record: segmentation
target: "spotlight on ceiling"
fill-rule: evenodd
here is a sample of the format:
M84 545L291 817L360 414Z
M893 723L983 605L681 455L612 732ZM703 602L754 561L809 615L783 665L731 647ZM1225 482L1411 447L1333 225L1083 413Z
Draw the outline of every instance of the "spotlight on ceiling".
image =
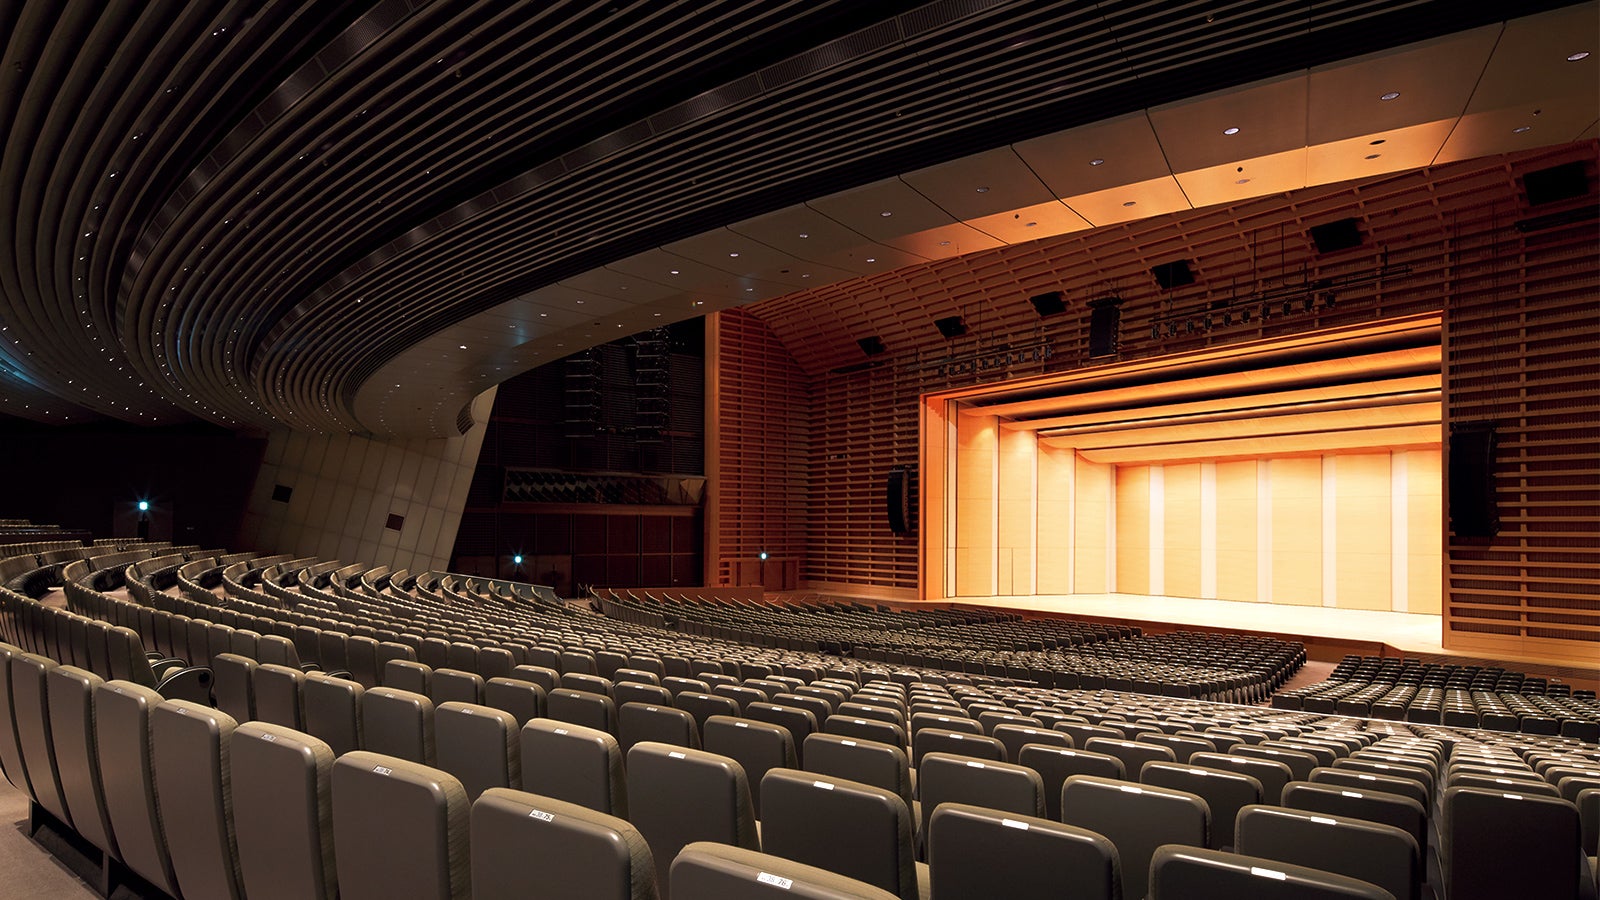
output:
M935 320L934 324L944 338L953 339L967 333L968 329L961 316L957 315Z

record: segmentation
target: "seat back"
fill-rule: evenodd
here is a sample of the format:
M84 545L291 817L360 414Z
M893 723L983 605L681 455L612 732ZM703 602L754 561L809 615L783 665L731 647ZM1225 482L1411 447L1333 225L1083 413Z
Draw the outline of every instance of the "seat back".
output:
M974 805L942 802L930 817L926 838L931 879L940 897L1002 897L1011 900L1055 900L1070 886L1072 897L1087 900L1121 900L1121 875L1116 846L1103 836L1084 829L1033 816L1020 816Z
M920 768L922 760L928 753L937 752L1004 763L1008 759L1006 746L998 739L987 735L971 734L963 731L926 727L917 732L912 745L912 768Z
M472 807L470 818L472 891L473 900L519 900L530 896L530 875L549 896L648 900L655 897L656 873L650 850L637 829L627 821L577 805L518 791L498 788L486 792Z
M485 683L485 704L510 713L517 722L519 728L531 719L544 717L546 710L546 698L544 689L534 683L510 677L495 677Z
M1022 816L1042 817L1046 810L1041 776L1031 768L1003 762L985 761L936 752L925 756L918 770L918 788L922 810L922 832L926 835L931 817L940 805L947 802L967 804Z
M626 755L638 742L653 742L697 749L700 745L697 726L692 716L684 710L650 703L629 702L623 704L618 711L618 735L621 751Z
M254 659L230 652L215 655L212 661L213 677L213 692L216 707L238 722L255 720L254 673L258 665Z
M990 735L1005 747L1007 761L1015 762L1019 760L1022 747L1031 743L1038 743L1072 750L1074 746L1071 738L1066 734L1050 729L1028 725L1002 722L994 727Z
M897 794L877 787L840 779L819 779L816 775L789 769L769 770L762 785L763 805L761 840L765 852L824 869L880 887L904 900L917 900L918 894L910 812Z
M675 693L673 702L676 707L689 713L694 717L697 728L703 737L706 720L715 715L737 717L739 713L738 705L733 699L704 692L688 690Z
M1317 759L1310 754L1300 750L1249 745L1243 745L1234 748L1230 753L1251 758L1266 759L1280 762L1288 766L1295 780L1308 780L1311 771L1318 766Z
M1253 900L1390 900L1392 895L1378 886L1345 876L1259 858L1177 845L1160 847L1152 855L1148 880L1149 887L1148 900L1236 900L1247 897Z
M361 699L361 714L363 738L362 748L377 753L411 761L423 765L433 765L435 757L434 704L427 696L405 691L381 687L366 690Z
M1271 805L1277 805L1280 801L1283 787L1293 779L1292 772L1286 764L1277 761L1241 756L1229 753L1216 753L1203 752L1192 754L1189 764L1206 768L1230 771L1251 776L1262 785L1262 802Z
M179 889L185 897L243 898L234 828L230 758L231 739L238 724L226 713L184 700L164 700L151 711L150 725L157 800Z
M1426 847L1428 838L1428 811L1414 798L1363 787L1296 781L1286 785L1279 805L1285 808L1375 822L1398 828L1409 834L1420 847Z
M442 669L434 671L430 696L437 706L447 702L455 702L471 704L483 704L485 697L485 683L482 677L476 673L453 669Z
M1413 837L1399 828L1367 821L1260 805L1247 805L1240 810L1237 821L1237 852L1286 863L1342 874L1383 887L1400 900L1418 900L1423 878L1419 845Z
M333 900L337 895L331 821L331 775L334 758L331 748L323 741L284 726L258 721L240 725L234 732L230 748L234 818L240 874L245 893L252 900Z
M306 732L329 744L336 757L362 747L362 699L365 689L355 681L336 677L320 672L306 673L304 689L304 723Z
M1308 782L1333 786L1353 788L1362 792L1377 792L1408 797L1427 813L1433 805L1431 796L1421 784L1413 779L1340 768L1318 767L1311 772Z
M620 748L615 738L607 732L551 719L534 719L525 724L520 733L523 788L529 792L573 803L611 815L627 817L628 807Z
M840 735L814 733L805 739L804 770L817 774L872 785L895 793L912 809L913 796L908 755L903 748L879 742L858 740Z
M332 773L333 812L337 876L340 900L467 900L471 897L469 849L469 804L459 782L449 774L430 767L365 751L353 751L337 758Z
M1140 773L1140 783L1188 791L1205 799L1211 814L1211 826L1208 844L1213 850L1235 847L1235 818L1244 806L1263 803L1263 789L1261 783L1252 776L1231 771L1177 763L1147 762Z
M381 671L381 681L384 686L426 696L431 696L434 671L430 666L419 662L393 657L385 662Z
M770 769L795 769L798 763L793 739L786 727L765 722L726 716L713 716L706 721L702 734L702 745L706 751L732 758L742 766L752 786L752 799L757 819L762 815L760 781Z
M640 702L652 705L667 707L673 706L671 691L662 686L634 681L618 681L613 686L613 698L618 708L619 714L622 706L630 702Z
M97 674L75 667L57 666L46 674L48 712L56 767L63 798L77 832L91 843L115 857L117 849L105 801L99 762L99 746L94 717L94 697L96 689L104 682Z
M277 664L261 664L254 670L254 685L256 720L305 732L304 697L306 677L299 669Z
M469 801L475 801L485 790L498 787L521 789L520 728L512 714L490 707L448 700L435 709L435 750L437 767L453 775L460 781Z
M668 865L685 845L698 841L711 841L759 850L752 795L744 769L733 759L710 752L655 742L636 743L627 756L627 785L630 819L648 842L654 858ZM658 885L662 897L668 896L670 886L658 869Z
M28 776L34 802L69 828L74 824L68 812L55 761L47 697L47 674L59 666L55 660L36 654L18 654L12 656L10 662L10 693L16 731L23 764Z
M1075 775L1090 775L1113 780L1125 780L1127 772L1121 760L1111 755L1085 750L1068 749L1042 744L1028 744L1019 751L1018 763L1039 773L1042 780L1048 818L1060 820L1062 787L1068 777Z
M1188 792L1082 775L1066 778L1062 791L1062 821L1103 835L1116 845L1122 868L1124 893L1128 897L1144 897L1148 889L1147 876L1155 849L1167 843L1199 848L1205 847L1209 829L1209 810L1203 798Z
M819 868L748 849L709 842L700 842L685 847L671 864L671 876L678 900L726 900L731 897L746 900L895 900L895 895L874 886Z
M804 757L804 743L807 737L818 729L818 721L812 712L806 709L766 702L752 702L745 707L744 718L768 723L785 728L791 736L799 764L803 767Z
M1130 779L1136 779L1144 764L1151 761L1172 762L1176 760L1176 753L1169 747L1129 740L1118 740L1103 738L1092 738L1083 745L1085 749L1115 756L1122 760Z
M14 644L0 643L0 766L9 782L19 791L31 799L33 795L26 773L11 695L11 680L10 676L11 660L26 652Z
M510 677L535 684L541 687L546 693L560 686L560 676L555 668L541 665L520 665L514 668Z
M1565 898L1578 896L1580 825L1577 807L1560 798L1465 787L1450 787L1445 790L1443 808L1442 855L1447 893L1451 900L1487 900L1492 897Z
M548 693L546 699L546 717L572 724L615 734L617 729L615 704L612 699L604 695L566 688L556 688Z

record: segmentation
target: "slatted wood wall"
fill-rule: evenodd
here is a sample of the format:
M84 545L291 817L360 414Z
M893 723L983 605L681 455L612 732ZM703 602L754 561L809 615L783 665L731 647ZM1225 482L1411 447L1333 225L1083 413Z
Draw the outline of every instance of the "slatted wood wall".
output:
M1574 160L1585 160L1593 177L1596 142L1435 167L1050 238L794 294L747 308L768 325L811 382L809 524L802 583L852 586L867 595L915 595L917 543L890 535L883 511L883 478L889 467L915 458L916 397L924 391L1087 366L1087 301L1110 293L1122 297L1121 357L1141 357L1445 308L1450 311L1449 399L1453 417L1476 416L1485 404L1504 420L1533 414L1526 441L1502 432L1501 501L1514 501L1500 538L1488 548L1451 545L1447 598L1499 598L1484 605L1493 616L1512 609L1517 620L1483 618L1478 606L1446 603L1446 634L1533 640L1574 641L1600 627L1597 563L1594 345L1599 277L1593 219L1522 234L1514 222L1551 211L1527 206L1520 179L1526 172ZM1276 302L1271 317L1189 332L1181 314L1177 336L1150 336L1152 319L1306 280L1336 279L1368 271L1384 262L1407 272L1336 292L1336 306L1284 314ZM1365 240L1360 247L1319 255L1306 232L1311 226L1356 217ZM970 369L938 365L950 357L1002 358L1005 348L1049 340L1052 356ZM1158 288L1149 267L1179 258L1192 261L1197 283L1169 291ZM1026 299L1052 289L1066 292L1068 312L1041 320ZM1570 620L1524 621L1531 595L1546 595ZM876 369L848 371L868 361L855 341L877 335L888 348ZM963 315L971 333L947 342L932 323L948 315ZM1466 631L1486 623L1518 634ZM1592 193L1559 209L1594 205ZM1519 562L1536 560L1530 581Z

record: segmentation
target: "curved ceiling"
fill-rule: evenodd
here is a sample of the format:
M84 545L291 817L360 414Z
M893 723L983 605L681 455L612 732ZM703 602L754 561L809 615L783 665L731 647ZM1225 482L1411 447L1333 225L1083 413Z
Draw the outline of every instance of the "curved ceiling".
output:
M1507 24L1500 3L1267 0L1251 3L743 0L659 2L191 2L138 4L28 0L0 6L0 302L0 414L48 422L103 420L434 436L457 433L470 397L518 372L602 341L718 308L1004 243L1364 174L1372 134L1390 141L1377 172L1593 136L1597 115L1596 58L1566 59L1594 47L1596 3L1526 2ZM1399 101L1373 100L1401 83Z

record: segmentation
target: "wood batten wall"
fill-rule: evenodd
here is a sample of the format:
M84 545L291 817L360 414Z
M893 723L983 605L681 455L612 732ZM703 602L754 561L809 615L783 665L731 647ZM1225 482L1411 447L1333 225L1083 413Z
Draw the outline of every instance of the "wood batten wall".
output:
M721 312L707 319L708 418L707 585L761 585L770 590L794 590L807 553L810 380L763 322L742 309Z

